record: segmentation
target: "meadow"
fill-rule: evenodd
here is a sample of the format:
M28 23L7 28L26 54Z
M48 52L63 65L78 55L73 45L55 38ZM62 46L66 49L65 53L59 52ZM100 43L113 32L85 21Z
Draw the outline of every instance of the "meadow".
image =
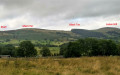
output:
M44 58L1 58L0 61L0 75L120 75L120 57L118 56L108 56L110 57L102 56L104 57L98 56L100 57L88 57L72 58L54 58L56 57L52 58L53 57L46 58L48 57Z

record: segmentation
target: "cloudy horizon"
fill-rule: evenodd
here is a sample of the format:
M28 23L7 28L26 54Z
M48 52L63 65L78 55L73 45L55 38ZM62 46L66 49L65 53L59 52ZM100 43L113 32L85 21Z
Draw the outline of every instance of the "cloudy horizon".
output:
M70 30L75 28L80 29L87 29L89 30L96 29L104 27L115 27L120 28L119 24L120 18L120 1L118 0L105 0L107 1L101 0L63 0L25 0L0 0L0 26L7 26L7 28L0 28L0 30L11 30L18 29L22 28L22 25L33 25L33 28L47 29L54 30ZM72 23L77 23L81 25L79 26L70 26L68 25ZM106 23L116 23L119 25L113 25L107 26Z

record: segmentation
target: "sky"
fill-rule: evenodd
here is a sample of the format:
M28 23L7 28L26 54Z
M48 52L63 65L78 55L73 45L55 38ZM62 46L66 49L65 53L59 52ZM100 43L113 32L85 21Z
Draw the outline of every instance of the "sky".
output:
M120 0L0 0L0 26L7 26L7 28L0 28L1 32L3 30L11 30L24 28L26 28L21 26L24 25L33 25L32 29L33 28L36 28L54 30L63 30L68 31L72 29L86 29L90 30L97 29L104 27L115 27L120 28ZM117 23L117 25L106 25L106 23ZM70 24L75 24L74 26L70 26ZM76 24L80 24L79 26Z

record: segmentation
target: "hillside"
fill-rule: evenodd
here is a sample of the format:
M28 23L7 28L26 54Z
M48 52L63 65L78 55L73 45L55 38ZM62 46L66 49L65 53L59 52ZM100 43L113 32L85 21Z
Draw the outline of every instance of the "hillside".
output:
M33 43L39 42L37 43L42 42L43 42L47 41L46 44L47 42L48 44L48 40L50 44L50 41L57 42L64 42L62 43L75 40L80 38L93 37L99 38L112 39L119 40L120 38L119 39L120 35L120 29L116 28L112 28L106 27L107 28L102 28L95 30L91 30L77 29L73 29L70 31L63 31L51 30L37 29L33 28L29 29L31 28L26 29L22 29L7 31L0 31L0 42L3 44L12 43L10 44L18 43L22 40L30 40L35 42ZM35 40L37 41L34 41Z
M110 38L112 37L113 38L119 38L120 36L120 29L116 28L115 28L105 27L107 28L102 28L94 31L100 32L106 35Z
M116 28L108 27L104 27L106 28L102 28L94 30L89 30L79 29L75 29L71 30L72 32L80 35L83 37L95 37L100 38L113 39L117 39L115 38L119 39L120 35L120 29Z
M91 30L78 29L72 29L71 32L75 33L81 36L82 37L94 37L101 38L105 38L108 37L101 32L99 32Z
M1 31L0 34L0 39L13 39L26 40L24 39L33 40L41 40L48 39L53 40L51 39L56 39L64 37L70 37L75 36L75 34L67 31L62 31L48 30L40 29L36 29L30 28L32 29L21 29L17 30L5 31Z

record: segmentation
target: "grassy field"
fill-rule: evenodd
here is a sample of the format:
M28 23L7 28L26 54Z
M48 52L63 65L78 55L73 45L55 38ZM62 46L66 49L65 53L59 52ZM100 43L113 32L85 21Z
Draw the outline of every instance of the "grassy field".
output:
M60 47L49 47L50 51L52 54L57 53L58 54L60 50ZM38 51L38 55L42 55L40 53L40 50L43 48L41 47L42 48L36 47L34 48Z
M73 58L66 58L68 59L62 58L16 58L4 59L0 59L0 75L120 75L120 57L116 56L112 56L110 57L89 57Z

